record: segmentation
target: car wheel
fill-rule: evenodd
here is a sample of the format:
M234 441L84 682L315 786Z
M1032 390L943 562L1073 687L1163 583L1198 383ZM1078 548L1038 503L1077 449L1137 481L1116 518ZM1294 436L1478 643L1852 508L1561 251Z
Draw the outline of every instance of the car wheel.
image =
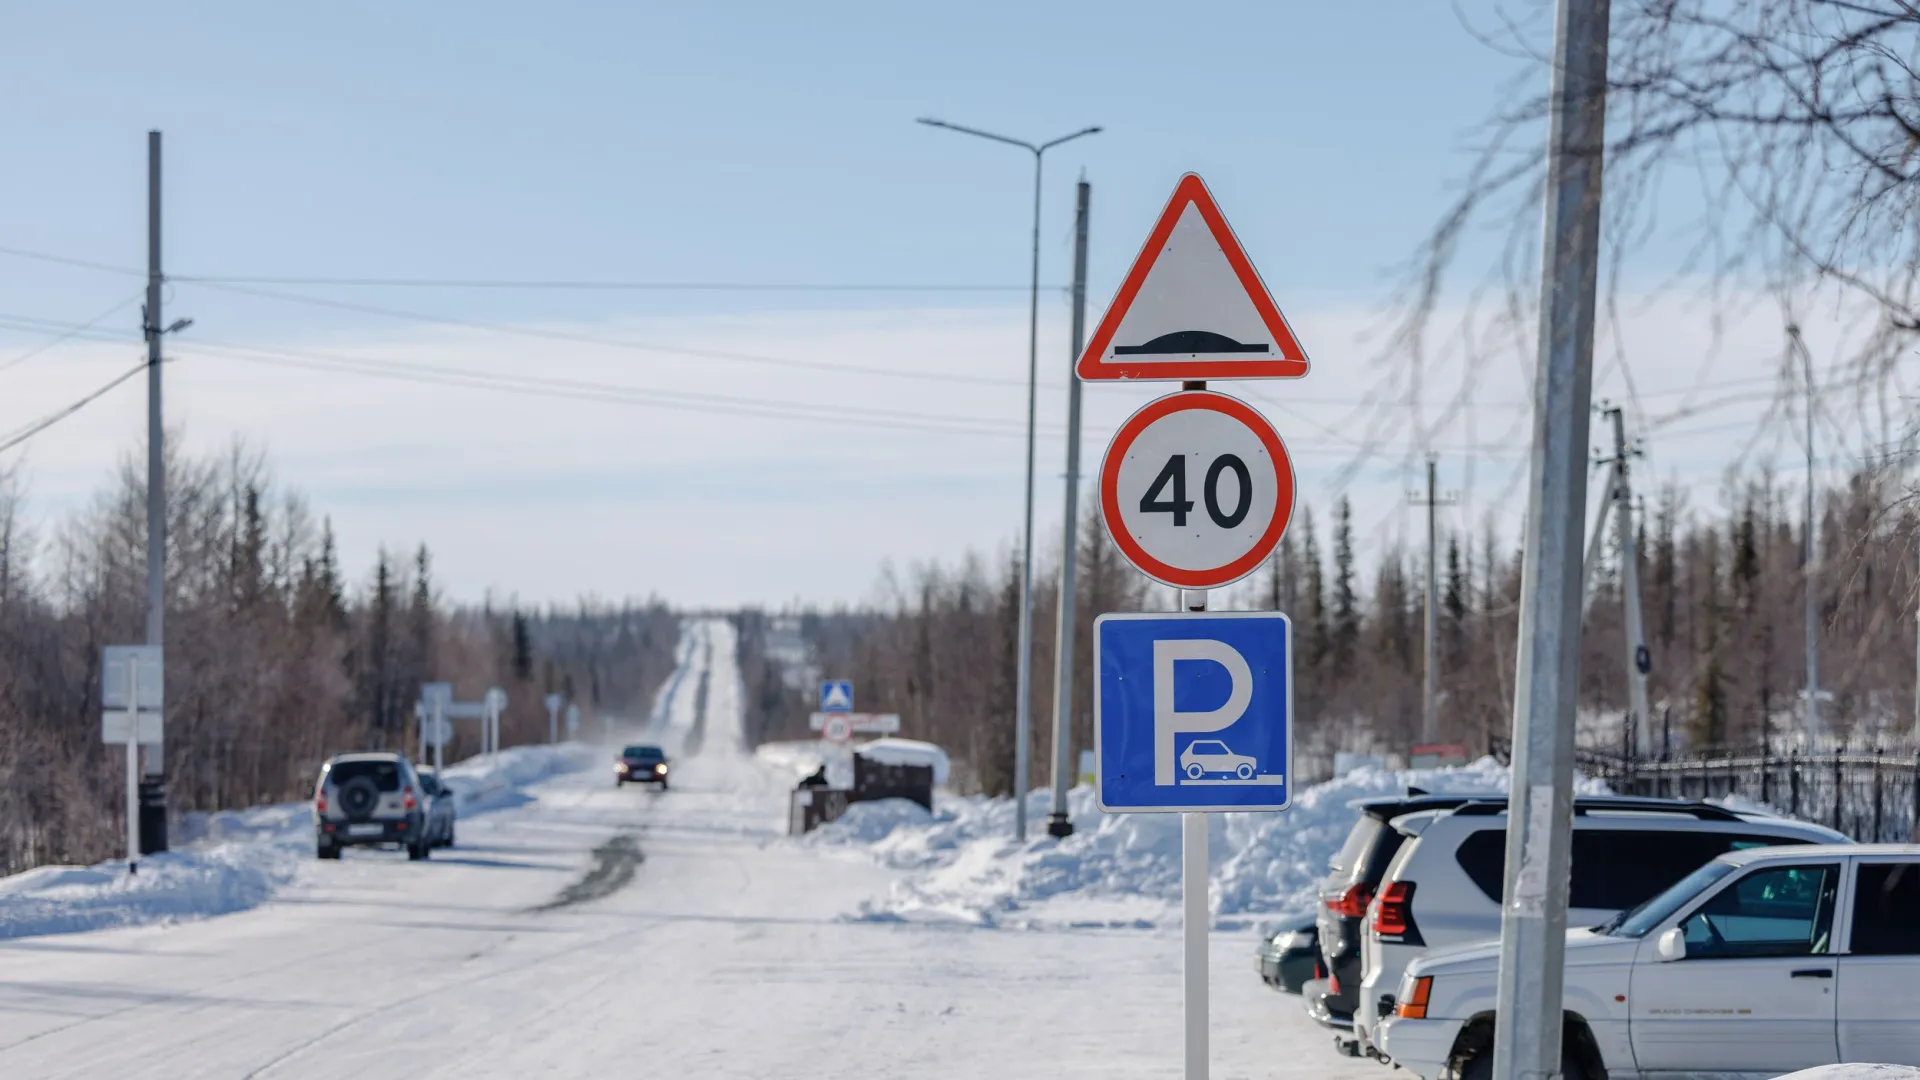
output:
M455 826L451 821L448 826L444 844L445 847L452 848L455 844Z
M1254 768L1252 764L1248 763L1240 763L1236 770L1236 774L1240 780L1249 780L1253 778L1254 774Z
M407 850L409 859L413 861L425 860L430 858L431 848L429 844L424 841L408 845Z
M1205 770L1198 762L1187 764L1185 771L1188 777L1195 780L1201 779L1204 776Z
M316 842L316 858L324 860L338 860L340 856L340 845L323 842Z
M1459 1068L1456 1074L1459 1080L1493 1080L1494 1053L1491 1048L1482 1051ZM1570 1048L1563 1048L1560 1075L1563 1080L1591 1080L1587 1072L1573 1055Z

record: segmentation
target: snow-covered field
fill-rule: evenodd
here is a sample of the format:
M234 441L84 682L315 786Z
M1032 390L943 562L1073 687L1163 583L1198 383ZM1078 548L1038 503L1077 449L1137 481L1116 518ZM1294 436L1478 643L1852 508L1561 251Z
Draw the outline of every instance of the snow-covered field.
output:
M0 881L0 1077L501 1077L629 1075L716 1078L1167 1077L1179 1071L1181 1028L1177 829L1170 816L1102 817L1077 794L1075 838L1013 845L1009 802L942 797L935 815L894 804L867 806L805 841L784 836L788 792L805 755L791 747L756 756L744 751L732 626L713 619L686 628L679 669L644 727L618 734L663 742L674 756L671 792L615 788L608 748L524 748L448 770L468 802L458 846L419 864L391 852L351 851L339 863L313 860L304 804L213 817L202 842L149 864L132 880L117 866L48 868ZM1499 789L1505 775L1485 764L1440 775L1364 773L1303 793L1292 815L1233 815L1214 820L1213 1043L1215 1077L1344 1080L1391 1076L1381 1065L1337 1057L1295 999L1268 990L1252 971L1253 924L1300 904L1350 823L1347 800L1417 781L1436 789Z

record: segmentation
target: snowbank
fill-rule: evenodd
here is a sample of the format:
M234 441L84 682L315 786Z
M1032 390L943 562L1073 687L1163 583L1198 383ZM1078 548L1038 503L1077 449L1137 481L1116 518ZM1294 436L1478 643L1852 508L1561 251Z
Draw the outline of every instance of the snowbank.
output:
M886 898L865 904L856 917L882 921L956 921L978 925L1148 925L1179 916L1181 827L1176 814L1102 814L1090 787L1072 790L1068 807L1077 832L1061 842L1044 837L1042 827L1050 808L1048 792L1034 791L1027 806L1031 840L1022 846L1012 840L1014 806L1011 799L939 798L934 814L889 803L857 805L843 818L806 837L805 844L861 850L887 865L909 871ZM1410 784L1435 792L1505 792L1508 770L1489 758L1462 767L1397 771L1369 767L1299 792L1292 809L1284 814L1221 813L1209 816L1214 926L1229 929L1312 906L1319 881L1353 825L1355 799L1404 792ZM1581 792L1604 791L1599 783L1581 781Z
M806 740L764 743L755 748L754 756L779 769L792 772L796 780L811 774L825 764L830 785L839 788L850 788L853 782L852 759L855 752L886 764L927 765L933 768L935 786L945 785L951 772L947 753L935 744L915 740L887 737L864 743L836 745L819 740Z
M183 821L177 849L141 858L138 873L129 875L122 860L90 866L45 866L0 879L0 940L228 914L260 905L313 861L313 827L309 803L299 802L188 817ZM565 744L509 748L492 760L477 758L446 768L445 781L458 793L461 815L477 814L527 802L524 786L586 766L600 756L592 747Z
M1913 1068L1908 1065L1823 1065L1817 1068L1804 1068L1798 1072L1789 1072L1779 1080L1920 1080L1920 1068Z
M933 769L935 785L942 785L947 782L950 770L949 756L937 745L921 741L890 737L886 737L852 747L854 754L883 764L912 766L929 766Z

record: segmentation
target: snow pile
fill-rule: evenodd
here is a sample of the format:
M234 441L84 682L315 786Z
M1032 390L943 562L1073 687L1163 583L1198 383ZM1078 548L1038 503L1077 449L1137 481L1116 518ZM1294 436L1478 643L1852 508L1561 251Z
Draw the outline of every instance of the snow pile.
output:
M578 771L604 759L611 769L611 758L606 758L604 749L577 743L563 743L556 745L531 745L506 748L492 756L477 756L445 769L442 780L456 793L458 814L468 815L520 805L531 800L523 788L560 774Z
M878 763L905 766L928 766L933 769L935 785L944 785L947 781L951 770L947 753L935 744L914 740L888 737L855 746L852 751L859 756Z
M137 874L128 874L123 860L90 866L45 866L0 879L0 940L227 914L258 906L314 860L314 838L310 804L303 801L235 811L186 815L177 831L175 850L142 857ZM477 758L446 768L445 780L459 795L460 814L472 814L527 802L524 786L585 766L600 756L594 749L577 745L510 747L493 759Z
M212 839L178 850L142 857L137 874L128 874L123 860L88 867L48 866L0 879L0 939L77 932L116 926L219 915L247 909L262 903L312 857L311 810L299 802L211 816Z
M1029 843L1012 841L1014 806L1011 799L941 798L933 815L888 804L860 805L806 839L808 844L863 849L885 864L911 872L883 899L865 904L857 915L870 920L959 921L983 926L1061 922L1086 925L1148 925L1176 915L1181 888L1181 826L1178 814L1102 814L1089 787L1070 792L1069 810L1077 831L1061 842L1043 836L1050 805L1047 791L1033 792L1028 805ZM1320 879L1354 824L1356 799L1403 793L1410 784L1435 793L1506 791L1509 773L1489 757L1466 766L1404 771L1364 768L1299 792L1291 810L1283 814L1228 813L1209 815L1214 925L1221 930L1312 906ZM1599 783L1581 781L1580 792L1604 791Z
M1906 1065L1823 1065L1817 1068L1804 1068L1798 1072L1789 1072L1779 1080L1920 1080L1920 1068L1913 1068Z

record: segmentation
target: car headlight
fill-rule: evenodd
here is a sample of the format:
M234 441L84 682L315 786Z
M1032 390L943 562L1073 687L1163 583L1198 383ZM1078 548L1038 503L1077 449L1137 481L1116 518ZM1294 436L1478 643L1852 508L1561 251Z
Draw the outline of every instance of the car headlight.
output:
M664 763L656 765L654 771L658 774L665 774L667 771L667 767Z
M1274 935L1271 941L1271 947L1276 952L1288 950L1295 945L1295 933L1291 931L1284 931Z

